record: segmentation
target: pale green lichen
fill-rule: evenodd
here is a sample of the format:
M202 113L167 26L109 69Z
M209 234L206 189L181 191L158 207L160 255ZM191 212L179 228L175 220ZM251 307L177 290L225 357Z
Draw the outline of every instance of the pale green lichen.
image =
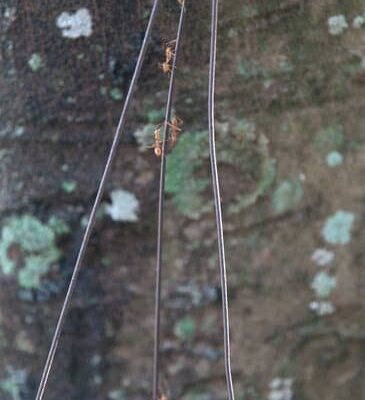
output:
M329 153L328 154L326 158L327 165L332 168L336 167L342 164L343 160L343 155L337 151L333 151Z
M300 182L295 180L286 180L281 182L274 192L272 200L272 205L275 212L277 215L283 214L296 208L300 203L304 194L302 186Z
M122 91L118 88L112 88L109 93L112 99L116 101L120 101L123 97L123 95Z
M343 127L340 125L333 125L320 132L315 139L315 145L317 149L324 153L327 153L331 151L340 150L343 146L345 142L345 139Z
M174 202L181 213L190 218L198 218L206 209L207 204L204 200L202 194L209 184L209 179L206 177L199 178L194 175L202 165L207 154L207 132L198 132L196 133L184 133L171 153L167 158L165 191L171 194Z
M27 215L12 217L8 219L2 229L0 244L0 268L5 275L17 275L18 281L21 287L26 289L37 288L40 286L41 278L49 272L51 265L60 259L61 252L56 245L56 233L51 226L45 224L33 216Z
M35 346L34 344L25 331L21 331L16 335L15 340L15 344L17 349L22 352L26 353L31 354L35 353Z
M279 68L281 72L286 73L290 73L294 71L294 67L292 63L291 63L287 60L283 60L279 62Z
M347 211L339 210L333 215L329 217L326 221L324 226L322 230L322 234L324 238L328 243L335 244L340 244L344 245L349 243L351 239L351 231L355 218L354 214Z
M243 5L241 11L241 16L244 18L250 18L254 17L258 15L258 12L255 5L251 5L251 4L249 5Z
M186 392L181 398L181 400L208 400L212 398L211 394L206 392L199 389L193 389Z
M73 193L76 189L77 187L77 183L75 181L69 180L71 181L63 181L61 185L63 191L69 194Z
M258 181L256 190L251 193L247 195L236 196L236 202L229 207L229 213L235 213L239 212L243 209L252 205L256 203L259 198L263 196L272 185L275 180L276 174L276 160L270 157L269 150L268 141L264 135L261 135L258 142L258 153L261 159L260 169L261 175Z
M182 340L190 340L194 338L196 331L196 325L194 319L189 316L183 318L176 323L174 328L174 332L175 336Z
M24 389L26 385L27 376L27 372L23 369L16 369L10 366L7 369L7 377L1 380L0 381L0 389L5 393L10 396L11 400L21 400L22 398L21 394Z
M337 286L337 282L336 277L330 275L325 271L321 271L316 274L311 284L311 287L315 292L318 298L327 298L336 287Z
M126 400L127 398L126 392L122 389L116 389L108 392L108 399L113 400Z
M108 267L108 268L112 266L112 260L108 257L104 256L106 257L102 257L100 261L101 261L101 263L104 267Z
M262 80L269 79L270 75L268 71L261 65L257 62L244 60L244 61L239 62L237 66L237 74L242 77L244 78L242 79L249 80L253 79Z
M56 235L65 235L70 233L70 228L66 222L60 218L56 216L51 216L48 222L48 225L53 231Z
M240 169L243 175L248 177L255 183L255 187L250 193L242 195L241 193L235 196L234 201L230 204L228 209L229 213L237 213L246 208L256 203L260 197L264 196L274 182L276 174L276 160L270 157L269 142L264 134L260 135L256 134L256 127L254 123L244 118L236 121L234 125L226 124L221 124L220 132L223 137L218 140L218 160L220 163L231 164L236 168Z
M240 194L235 196L234 200L227 209L231 213L236 213L253 204L266 193L275 180L276 172L276 161L270 157L268 139L263 135L255 135L255 124L245 119L240 119L231 128L229 123L219 123L218 159L219 163L230 164L241 170L243 174L248 175L254 180L256 186L252 193L245 195ZM167 158L166 181L166 192L173 194L173 200L181 213L191 218L197 218L210 207L210 203L204 200L203 193L209 185L209 171L201 168L208 157L208 135L204 132L197 133L186 133L181 136L176 146ZM235 139L232 140L232 133Z
M28 59L28 64L31 69L33 72L37 72L41 69L43 65L43 61L41 56L37 53L33 53L29 60Z
M165 114L165 110L163 109L159 109L161 110L152 110L147 113L148 123L151 124L156 124L160 123L164 120Z

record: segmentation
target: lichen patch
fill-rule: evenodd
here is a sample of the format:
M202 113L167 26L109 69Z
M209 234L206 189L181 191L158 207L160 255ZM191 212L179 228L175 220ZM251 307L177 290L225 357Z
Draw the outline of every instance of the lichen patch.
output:
M87 37L91 36L92 32L92 16L90 12L87 8L80 8L79 10L73 13L65 12L61 13L58 17L56 21L56 26L62 30L62 36L66 38L75 39L82 37Z
M105 209L107 214L115 221L136 222L138 219L139 202L134 194L124 190L120 189L114 190L111 194L111 204L106 205Z

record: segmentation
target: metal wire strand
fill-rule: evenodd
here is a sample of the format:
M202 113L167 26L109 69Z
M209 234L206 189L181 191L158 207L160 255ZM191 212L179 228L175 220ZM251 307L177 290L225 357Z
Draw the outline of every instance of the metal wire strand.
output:
M211 32L210 55L209 77L208 96L208 114L209 142L211 169L214 198L218 241L219 259L220 274L222 298L223 323L224 335L224 356L225 368L228 396L228 400L234 400L234 392L232 378L230 355L230 337L229 314L226 271L225 252L223 228L220 189L217 165L215 141L214 107L215 91L216 60L217 44L218 18L218 10L219 4L218 0L212 0L211 17Z
M157 254L156 255L156 273L155 296L155 318L154 341L153 372L153 381L152 400L158 400L160 358L160 321L161 299L161 280L162 258L163 215L164 207L164 193L165 179L166 163L165 148L168 125L171 117L171 113L175 84L175 74L178 54L180 46L185 16L185 0L183 0L181 4L181 9L175 47L175 55L173 59L172 71L171 71L164 123L162 138L162 149L160 171L159 191L158 212Z
M86 250L95 222L96 213L104 192L105 187L123 130L130 103L133 96L143 63L151 35L152 30L156 17L160 0L154 0L149 20L134 72L120 117L113 140L92 208L77 257L70 282L68 288L59 316L55 330L38 389L35 400L42 400L47 386L48 380L65 321L66 315L70 305L73 293L75 289L78 277Z

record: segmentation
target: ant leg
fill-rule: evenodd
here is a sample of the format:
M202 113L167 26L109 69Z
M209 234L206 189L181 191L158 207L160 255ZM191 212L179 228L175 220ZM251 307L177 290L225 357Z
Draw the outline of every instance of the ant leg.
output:
M176 43L176 39L172 40L166 43L166 46L173 45L177 44Z
M173 123L167 122L167 125L174 129L178 131L179 131L183 130L181 128L177 126L172 124Z

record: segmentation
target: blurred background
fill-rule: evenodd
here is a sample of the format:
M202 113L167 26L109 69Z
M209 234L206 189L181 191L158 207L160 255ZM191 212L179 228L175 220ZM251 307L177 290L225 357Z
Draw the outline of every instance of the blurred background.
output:
M231 322L233 372L237 400L365 400L364 264L365 4L363 0L226 0L221 2L217 75L217 145L224 212ZM0 218L0 400L32 400L34 396L85 225L138 54L152 3L148 0L60 0L54 1L0 0ZM152 143L154 127L162 121L168 81L157 65L164 61L164 43L175 38L179 9L176 0L162 1L162 5L145 65L76 290L45 399L142 400L150 397L152 376L154 285L157 195L159 160L147 146ZM210 179L207 134L207 89L210 1L187 0L187 20L177 74L176 113L184 122L184 130L167 163L163 269L162 354L161 388L169 399L198 400L226 400L222 344L221 307L214 212Z

